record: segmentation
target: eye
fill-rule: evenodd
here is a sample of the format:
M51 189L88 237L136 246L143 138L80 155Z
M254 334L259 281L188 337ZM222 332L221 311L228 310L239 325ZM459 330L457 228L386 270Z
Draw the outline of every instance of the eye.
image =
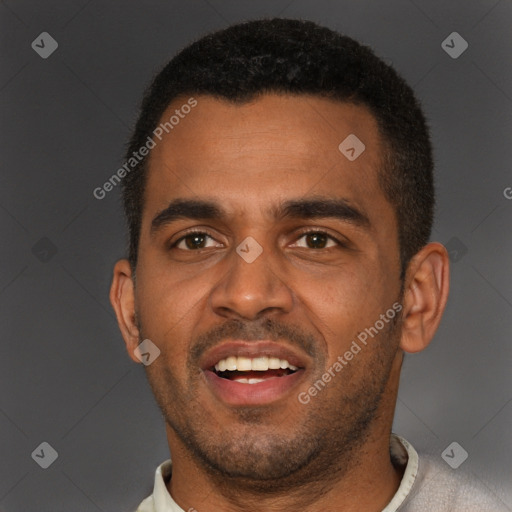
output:
M297 245L295 246L308 248L313 249L323 249L335 246L342 246L343 244L339 241L330 235L323 231L308 231L302 233L298 240L305 239L305 245ZM327 245L330 241L332 245Z
M215 242L215 240L212 236L205 232L199 231L192 231L187 234L179 239L171 245L171 249L176 248L183 250L199 250L208 248L213 247L217 247L221 244L206 245L208 240Z
M176 248L178 249L188 251L200 250L215 247L220 247L223 245L217 242L209 233L202 231L191 231L181 237L169 247L172 249ZM312 249L325 249L338 246L344 246L344 244L324 231L315 230L311 230L302 233L297 240L294 246ZM305 240L303 244L298 243L301 239Z

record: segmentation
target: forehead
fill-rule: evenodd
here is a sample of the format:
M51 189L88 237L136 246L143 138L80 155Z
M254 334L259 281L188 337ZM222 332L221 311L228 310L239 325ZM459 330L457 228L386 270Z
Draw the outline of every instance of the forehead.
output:
M173 121L162 134L161 139L154 138L156 145L150 153L145 202L145 214L164 208L173 198L206 196L218 198L227 210L231 208L246 211L253 206L262 209L267 205L289 197L316 195L343 198L378 216L390 208L378 184L378 180L384 148L375 119L365 107L311 96L298 96L267 94L245 104L236 104L207 96L195 96L198 105L191 109L180 109L189 100L188 96L174 100L160 119L163 124L174 115Z

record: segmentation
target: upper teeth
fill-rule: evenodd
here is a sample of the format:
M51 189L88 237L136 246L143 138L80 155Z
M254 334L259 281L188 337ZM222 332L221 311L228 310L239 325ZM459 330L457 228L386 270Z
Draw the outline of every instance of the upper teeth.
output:
M252 358L231 356L219 361L215 366L215 370L220 372L228 370L231 371L266 371L270 369L288 369L294 371L298 370L298 367L291 365L287 360L274 357L267 357L265 356Z

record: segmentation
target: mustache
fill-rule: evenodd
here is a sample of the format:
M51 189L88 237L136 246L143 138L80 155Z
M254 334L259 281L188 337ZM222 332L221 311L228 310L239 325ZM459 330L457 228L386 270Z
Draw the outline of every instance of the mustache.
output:
M229 320L223 324L213 328L207 332L198 336L193 342L189 353L188 362L188 366L196 366L203 353L216 346L221 342L228 339L232 339L248 341L269 340L275 341L285 339L293 346L299 348L313 358L317 356L318 341L314 336L295 326L288 325L268 318L256 321L245 321L238 319L233 319Z

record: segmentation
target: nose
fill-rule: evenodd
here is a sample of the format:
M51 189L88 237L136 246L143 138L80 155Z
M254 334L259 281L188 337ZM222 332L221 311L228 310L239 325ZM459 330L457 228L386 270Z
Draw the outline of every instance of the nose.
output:
M293 292L285 282L284 272L279 267L275 254L263 246L263 251L254 261L248 262L235 251L227 258L225 273L213 289L210 296L210 303L213 310L217 315L230 318L242 318L248 320L256 320L265 315L272 314L289 313L293 305Z

